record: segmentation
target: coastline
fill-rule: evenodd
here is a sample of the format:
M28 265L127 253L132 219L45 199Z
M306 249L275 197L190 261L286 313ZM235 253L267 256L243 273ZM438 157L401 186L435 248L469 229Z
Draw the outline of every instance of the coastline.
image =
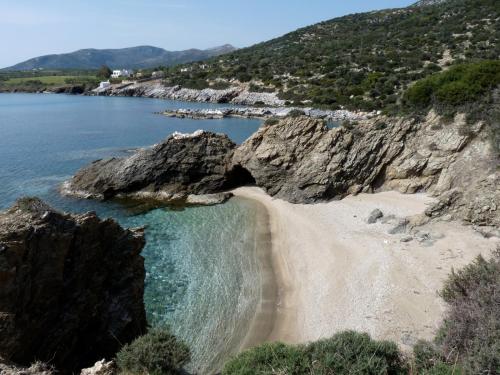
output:
M275 100L274 96L269 96L263 103L260 96L253 97L252 94L261 95L261 93L255 93L245 92L245 99L228 102L226 90L205 89L201 90L166 87L159 89L154 89L150 92L143 88L129 88L130 83L115 92L108 90L99 91L93 90L82 91L73 87L60 87L42 91L36 90L31 91L27 90L0 91L0 94L59 94L89 96L118 97L131 97L166 100L188 103L204 103L240 105L244 108L230 107L219 109L194 109L182 108L157 112L155 114L173 118L203 120L231 118L238 118L267 119L271 117L284 118L293 111L297 110L304 113L306 117L321 119L329 122L352 121L358 121L379 116L378 112L353 111L345 109L327 110L311 107L291 107ZM259 104L264 103L264 107Z
M255 230L255 253L260 269L260 294L259 301L252 319L249 324L248 329L240 344L239 351L247 349L267 341L274 326L276 317L277 289L277 282L272 259L272 249L273 251L271 224L268 210L260 201L241 196L238 199L246 199L252 202L258 209L257 220Z
M499 240L485 238L470 228L455 222L436 222L417 229L427 232L433 241L420 242L416 240L402 243L402 234L389 234L390 224L382 222L367 225L366 218L374 208L380 208L385 215L412 216L422 213L433 200L425 194L404 195L396 192L388 192L350 196L341 201L310 205L292 204L270 197L259 188L245 187L233 190L234 196L251 199L262 204L268 212L272 251L271 267L276 278L277 294L274 323L267 338L263 335L257 335L257 340L246 341L250 346L265 341L280 341L292 344L304 343L328 337L343 330L355 330L369 333L373 338L395 340L403 350L409 349L419 339L431 339L441 322L446 306L437 294L450 271L468 264L479 254L487 255ZM252 325L248 334L259 333L258 326Z
M248 202L256 212L255 223L251 236L254 240L252 252L258 271L257 279L259 290L256 295L255 304L244 319L240 319L234 327L231 335L224 344L225 350L220 351L200 373L219 374L228 359L247 349L263 343L269 340L269 336L274 326L277 298L277 285L272 263L271 253L272 249L269 214L264 205L257 201L246 197L236 197L232 199ZM190 370L196 371L201 370L194 367Z

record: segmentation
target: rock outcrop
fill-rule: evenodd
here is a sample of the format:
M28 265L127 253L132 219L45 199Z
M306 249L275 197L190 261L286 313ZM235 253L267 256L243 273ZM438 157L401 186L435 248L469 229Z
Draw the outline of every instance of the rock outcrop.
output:
M276 124L262 126L256 134L237 149L234 154L233 163L247 169L255 179L258 186L264 187L269 194L295 203L310 203L342 197L350 193L357 193L361 191L370 191L377 178L387 165L403 150L406 137L412 129L412 123L401 122L378 130L366 123L361 123L350 129L344 127L329 129L323 121L301 117L296 119L289 118Z
M427 211L430 218L448 213L456 218L480 225L500 225L498 210L500 205L498 159L493 150L485 124L468 125L464 116L457 115L453 122L446 123L432 111L425 120L379 117L329 129L324 121L308 117L286 118L279 121L268 121L249 139L237 148L224 137L203 133L178 140L173 137L149 151L143 151L127 159L98 162L79 172L70 183L72 189L106 197L122 192L143 194L145 188L155 192L165 191L167 196L214 193L253 181L273 196L295 203L310 203L341 198L349 194L387 190L397 190L404 193L428 192L440 199L440 203Z
M36 361L43 361L55 366L60 373L72 373L94 364L99 359L112 357L122 345L131 341L146 331L146 321L143 300L145 273L143 259L140 253L144 245L143 230L125 230L112 220L101 220L93 213L78 215L63 214L55 211L36 198L20 199L10 210L0 213L0 356L20 366L29 366Z
M277 93L257 93L249 91L247 85L239 85L220 90L208 88L202 90L183 88L180 86L165 86L161 80L154 80L143 82L135 82L113 85L106 88L98 88L86 93L89 95L110 96L122 96L143 97L187 101L221 103L230 103L244 105L249 105L262 104L270 106L281 106L285 105L285 101L278 98Z
M272 195L295 203L306 203L341 198L347 194L385 190L395 190L405 193L428 192L439 199L439 203L428 210L428 217L440 216L447 213L456 219L479 225L500 226L500 174L498 170L499 163L485 123L467 124L463 115L457 115L452 122L446 123L432 111L425 120L379 118L363 121L348 128L329 129L320 121L305 118L289 119L273 125L265 125L251 138L236 150L232 159L233 163L247 170L255 178L257 185L264 187Z
M355 121L365 119L371 115L363 112L353 112L345 110L322 110L310 108L286 107L226 107L228 108L206 109L185 109L167 110L160 113L168 117L202 119L220 119L228 117L263 118L267 119L272 117L281 118L288 117L292 113L297 112L302 113L308 117L320 119L333 122L348 121Z
M0 357L0 375L54 375L57 373L55 369L46 364L41 362L37 362L27 367L23 367L17 366L11 363L7 363Z
M168 201L185 200L189 194L209 194L223 191L227 183L227 167L230 157L235 145L226 135L221 135L208 132L198 131L191 135L175 134L169 137L163 142L151 148L141 150L128 158L115 158L97 161L77 173L63 188L64 193L90 198L107 199L119 196L124 196L136 198L150 198Z

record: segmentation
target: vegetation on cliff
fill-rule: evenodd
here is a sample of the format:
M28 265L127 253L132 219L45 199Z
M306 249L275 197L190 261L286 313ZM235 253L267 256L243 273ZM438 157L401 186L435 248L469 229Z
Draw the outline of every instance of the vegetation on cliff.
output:
M446 71L434 74L417 82L406 91L403 98L403 102L406 107L420 111L427 111L432 108L442 111L470 110L480 102L491 103L491 98L493 91L500 83L500 60L488 60L475 63L455 65Z
M284 36L207 61L203 64L194 64L168 69L166 83L198 88L208 87L208 82L221 78L227 80L236 79L242 82L252 81L254 91L271 90L279 92L280 97L295 105L301 104L306 101L316 107L337 108L342 105L349 108L369 110L387 108L396 105L400 96L410 83L441 70L450 64L480 59L498 59L500 55L500 29L496 26L500 11L498 0L451 0L428 6L386 10L345 16L294 31Z

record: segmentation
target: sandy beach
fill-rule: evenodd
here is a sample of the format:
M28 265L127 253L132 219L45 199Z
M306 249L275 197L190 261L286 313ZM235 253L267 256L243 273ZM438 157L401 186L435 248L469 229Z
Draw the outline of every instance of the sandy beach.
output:
M408 349L416 340L432 338L441 321L446 306L437 294L452 268L459 268L469 263L479 254L488 255L499 243L498 239L486 239L472 229L455 222L439 222L423 226L410 242L400 241L409 234L388 234L389 230L394 227L394 220L423 213L426 208L433 200L425 194L404 195L394 192L350 196L340 201L310 205L296 205L272 198L258 188L247 187L234 190L234 195L255 200L264 206L268 213L271 246L270 269L275 275L266 274L263 290L263 306L267 306L263 316L271 317L264 326L254 325L259 333L249 333L253 340L245 346L264 340L303 343L331 336L337 332L350 329L370 333L375 339L391 339ZM381 209L385 218L395 216L393 220L382 220L374 224L368 224L366 219L375 208ZM275 285L277 290L267 290L265 285Z

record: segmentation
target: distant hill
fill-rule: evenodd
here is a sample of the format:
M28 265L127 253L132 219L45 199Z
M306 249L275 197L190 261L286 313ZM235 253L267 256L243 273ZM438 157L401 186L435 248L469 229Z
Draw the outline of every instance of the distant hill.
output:
M119 49L83 49L71 53L47 55L34 58L4 69L9 70L23 71L37 69L96 69L104 64L112 68L130 68L134 69L143 68L149 68L162 65L169 66L202 60L236 50L236 48L228 44L222 46L204 50L192 49L181 51L168 51L161 48L149 46L142 46Z
M500 0L425 0L407 8L391 9L349 15L320 23L294 31L281 37L227 54L219 58L206 61L202 64L172 68L167 77L168 83L186 86L203 87L207 80L215 83L220 78L229 81L234 78L244 82L252 81L251 91L275 91L283 99L297 105L302 103L318 107L338 108L344 106L349 108L370 110L395 107L402 93L412 82L447 68L450 64L485 59L495 60L500 58Z

